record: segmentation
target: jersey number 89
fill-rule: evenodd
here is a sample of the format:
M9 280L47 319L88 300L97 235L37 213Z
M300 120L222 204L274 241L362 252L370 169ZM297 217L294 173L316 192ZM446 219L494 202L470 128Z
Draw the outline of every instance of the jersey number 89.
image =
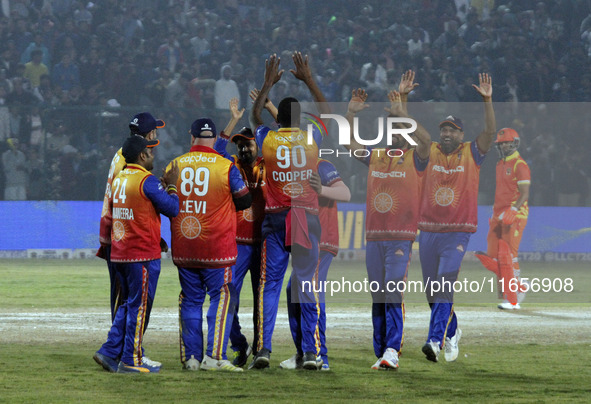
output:
M186 196L190 196L193 191L196 196L203 196L207 194L208 190L208 186L210 173L208 168L204 167L200 167L195 170L191 167L187 167L182 170L180 175L182 180L181 187L181 193Z

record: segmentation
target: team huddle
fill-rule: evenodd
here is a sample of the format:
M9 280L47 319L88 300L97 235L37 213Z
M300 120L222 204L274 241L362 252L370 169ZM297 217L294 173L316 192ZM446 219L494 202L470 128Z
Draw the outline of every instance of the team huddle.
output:
M170 162L161 178L151 175L158 130L166 124L146 112L135 115L129 125L131 133L113 159L109 173L100 224L100 248L97 255L107 260L110 275L112 325L106 341L93 357L106 371L122 373L158 373L162 365L146 356L142 344L159 278L161 252L169 250L160 233L160 213L171 219L171 256L178 269L181 291L179 297L180 360L185 370L242 371L252 353L251 370L270 367L273 335L284 279L291 256L292 269L286 292L289 323L296 354L278 364L284 369L330 370L326 340L326 314L323 294L302 286L325 282L331 262L338 251L337 201L349 201L351 193L331 161L318 158L322 135L314 130L312 142L300 127L300 104L296 98L286 97L276 107L268 99L270 89L281 79L280 60L274 54L267 60L262 88L251 92L250 127L233 132L243 113L235 99L230 102L231 119L219 135L211 118L196 119L190 127L191 150ZM495 140L496 128L490 76L481 74L475 89L483 98L485 127L475 141L465 142L462 120L450 115L440 123L440 142L433 142L428 132L418 121L411 146L405 137L394 133L391 147L405 152L393 157L385 150L358 144L353 135L355 116L366 108L367 93L360 88L353 91L346 116L351 128L350 150L367 150L357 159L369 167L366 208L366 262L368 281L379 283L381 292L372 293L373 346L377 360L371 369L397 369L404 338L404 300L401 292L385 292L387 282L406 282L413 244L419 230L419 254L431 312L428 335L422 350L428 360L437 362L443 348L447 362L457 360L461 334L453 304L453 289L429 288L435 282L455 282L470 238L477 225L477 201L480 166ZM504 128L497 135L496 143L501 155L497 168L497 192L486 253L477 254L485 266L496 274L500 282L521 284L517 252L528 211L529 169L516 150L520 139L514 129ZM321 114L331 112L310 70L307 56L294 52L292 74L307 86ZM240 293L248 270L254 299L252 345L243 334L238 317ZM398 90L389 92L389 116L408 118L407 95L418 85L411 70L403 75ZM502 309L518 309L524 294L504 287ZM207 316L207 346L203 348L203 305L207 294L211 298ZM275 131L263 125L262 110L267 110L280 128ZM234 156L226 152L229 142L237 146ZM229 341L234 355L232 362L225 353Z

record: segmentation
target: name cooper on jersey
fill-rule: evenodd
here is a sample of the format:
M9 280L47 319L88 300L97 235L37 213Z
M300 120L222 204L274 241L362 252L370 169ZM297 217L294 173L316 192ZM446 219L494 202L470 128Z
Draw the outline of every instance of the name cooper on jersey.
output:
M298 171L294 170L286 172L280 171L272 171L272 177L274 181L281 182L296 182L300 181L307 180L312 177L313 169L302 170Z

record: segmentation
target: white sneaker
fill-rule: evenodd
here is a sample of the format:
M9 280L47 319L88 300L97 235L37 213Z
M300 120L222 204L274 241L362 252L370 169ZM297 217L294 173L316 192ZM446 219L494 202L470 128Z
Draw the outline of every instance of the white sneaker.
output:
M149 357L145 356L143 356L142 359L142 364L154 367L160 367L163 365L160 362L151 360Z
M183 363L183 369L194 371L198 371L200 368L200 363L192 354L191 356L188 360Z
M507 301L504 302L497 305L498 308L504 310L519 310L520 308L520 307L519 303L518 303L514 305Z
M279 364L280 369L293 370L298 369L302 367L302 357L300 357L296 354L290 358L283 361Z
M371 369L375 370L379 370L380 369L381 361L382 363L382 358L379 358L374 365L372 365Z
M399 368L398 353L392 348L387 348L384 354L380 363L380 368L383 369L393 369L395 370Z
M444 355L446 361L451 362L455 361L457 358L459 353L459 349L458 344L461 338L462 332L458 327L455 334L452 338L446 337L445 347L445 351Z
M517 294L517 302L518 304L522 303L525 299L526 295L526 292L518 291ZM527 285L527 290L529 290L529 282L525 281L521 281L519 282L523 285Z
M425 354L427 359L431 361L436 362L438 361L438 356L440 352L439 342L430 340L430 341L425 344L422 348L422 352Z
M203 370L219 371L238 372L243 372L242 368L234 366L229 360L217 360L212 358L208 356L205 356L201 364L200 369Z

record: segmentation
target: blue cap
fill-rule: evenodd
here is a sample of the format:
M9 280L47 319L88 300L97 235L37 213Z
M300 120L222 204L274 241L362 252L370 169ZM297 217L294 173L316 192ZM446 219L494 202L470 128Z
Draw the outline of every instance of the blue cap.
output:
M146 134L157 128L161 128L165 126L164 121L155 119L149 112L143 112L135 115L134 116L129 123L129 127L132 132L142 135Z
M157 140L149 141L144 137L140 135L134 135L127 138L124 143L122 147L122 154L125 159L127 163L135 161L142 151L147 148L151 148L157 146L160 142Z
M190 132L193 137L202 138L216 138L216 130L214 122L208 118L200 118L195 120L191 126ZM202 132L212 132L212 135L208 136L209 135L202 136Z
M451 115L447 117L446 116L445 120L440 123L439 126L440 129L445 126L449 126L453 128L458 130L463 131L463 125L462 120L458 118Z

